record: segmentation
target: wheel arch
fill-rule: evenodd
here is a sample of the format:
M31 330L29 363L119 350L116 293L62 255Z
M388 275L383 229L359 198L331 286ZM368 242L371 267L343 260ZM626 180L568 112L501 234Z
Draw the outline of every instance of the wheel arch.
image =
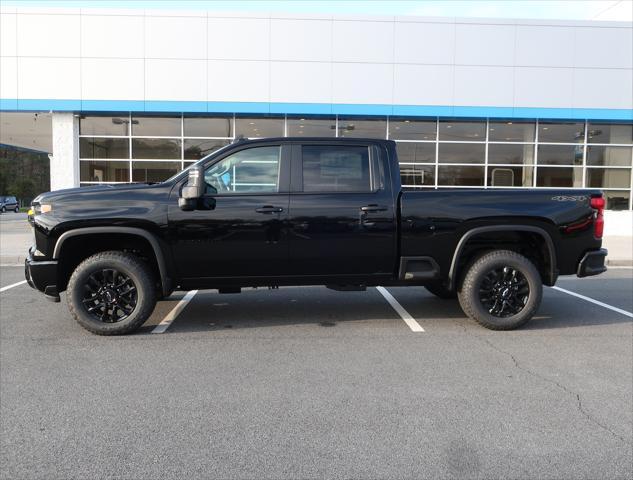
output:
M160 278L160 283L164 294L167 294L172 288L167 264L165 256L158 239L155 235L141 228L131 227L99 226L101 227L86 227L69 230L60 235L55 245L53 252L53 260L59 260L65 242L69 239L84 235L107 234L122 234L140 237L149 243L153 251L155 257Z
M454 288L459 274L459 263L461 255L464 253L468 241L479 235L491 233L514 233L519 232L535 234L542 239L546 247L548 259L548 268L546 278L546 284L553 285L557 277L557 257L554 242L550 234L543 228L537 226L527 225L504 224L502 225L475 227L465 232L459 241L455 249L451 262L448 277L448 284L449 288Z

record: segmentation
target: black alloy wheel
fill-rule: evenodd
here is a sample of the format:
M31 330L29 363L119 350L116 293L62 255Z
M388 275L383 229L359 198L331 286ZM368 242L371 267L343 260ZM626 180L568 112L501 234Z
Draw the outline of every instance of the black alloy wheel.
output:
M528 303L530 292L529 284L525 276L518 269L508 266L503 266L489 271L483 276L479 290L479 298L482 305L491 315L501 318L511 317L520 313Z
M494 330L511 330L521 327L533 317L541 302L542 296L542 280L541 275L533 262L517 252L505 250L495 250L476 257L467 268L457 291L460 304L467 316L487 328Z
M137 288L132 279L128 276L114 268L104 268L89 275L84 286L84 293L82 301L83 306L90 315L97 320L108 323L116 323L124 320L133 312L136 307L138 299Z

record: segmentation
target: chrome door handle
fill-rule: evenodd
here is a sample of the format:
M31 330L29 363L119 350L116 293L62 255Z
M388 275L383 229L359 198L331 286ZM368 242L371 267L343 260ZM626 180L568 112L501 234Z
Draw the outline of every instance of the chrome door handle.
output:
M284 209L281 207L268 206L265 206L258 208L255 210L257 213L268 214L279 213L283 212Z
M363 206L359 209L363 212L373 212L386 211L387 207L379 205L366 205L368 206Z

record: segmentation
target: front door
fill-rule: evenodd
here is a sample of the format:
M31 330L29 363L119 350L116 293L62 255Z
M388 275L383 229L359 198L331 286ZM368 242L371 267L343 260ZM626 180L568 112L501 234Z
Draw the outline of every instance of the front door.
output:
M336 277L341 281L363 278L389 278L393 275L396 255L396 214L388 172L388 167L383 154L377 146L333 142L332 144L306 144L295 146L293 154L293 174L290 203L290 258L292 270L295 275Z
M266 145L246 148L230 153L209 165L205 171L206 194L194 211L181 211L176 204L179 192L175 190L169 210L169 228L176 267L182 279L206 279L213 283L214 279L232 279L239 283L239 278L283 275L288 273L288 241L287 222L289 198L288 191L289 151L280 145Z

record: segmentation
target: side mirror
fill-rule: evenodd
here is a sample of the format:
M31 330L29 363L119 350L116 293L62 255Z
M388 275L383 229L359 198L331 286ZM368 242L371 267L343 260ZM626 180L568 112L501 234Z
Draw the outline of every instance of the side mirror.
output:
M181 210L188 211L194 210L197 204L199 199L203 197L205 189L204 174L204 170L202 166L192 166L188 172L188 180L186 185L182 188L180 197L178 203Z

